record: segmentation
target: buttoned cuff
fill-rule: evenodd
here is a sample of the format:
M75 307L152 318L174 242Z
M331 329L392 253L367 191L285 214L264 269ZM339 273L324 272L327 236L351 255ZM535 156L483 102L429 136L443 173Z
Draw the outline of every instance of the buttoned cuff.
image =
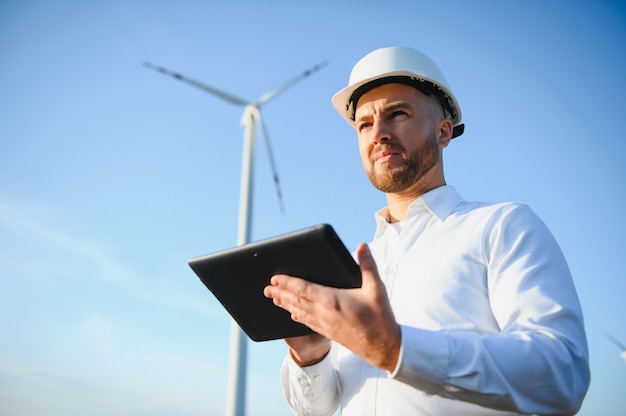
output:
M328 382L333 379L333 373L334 371L330 352L320 362L310 366L304 367L300 367L288 353L286 359L291 380L298 383L302 397L308 400L316 399Z
M328 415L333 413L337 409L340 388L334 375L333 361L330 352L323 360L316 364L303 368L298 365L289 354L285 359L282 372L283 388L286 398L292 409L296 414L319 415Z

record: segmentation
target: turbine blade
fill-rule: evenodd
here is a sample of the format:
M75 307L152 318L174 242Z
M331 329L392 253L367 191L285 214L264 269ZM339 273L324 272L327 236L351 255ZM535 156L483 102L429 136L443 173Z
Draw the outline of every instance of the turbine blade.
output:
M258 122L258 126L266 146L269 159L272 171L273 177L280 206L281 212L285 212L284 206L280 183L273 155L273 152L266 129L261 117L260 112L256 106L255 109L258 111L255 111L254 116Z
M269 101L292 86L299 81L306 77L307 77L327 65L327 62L325 61L305 71L299 75L289 81L278 87L264 94L259 100L257 106L261 106Z
M620 348L622 352L626 352L626 345L625 345L616 338L607 332L605 332L605 336L613 343L619 348Z
M204 84L182 75L159 66L146 62L144 62L144 66L166 75L168 75L176 79L201 89L212 94L221 98L235 105L244 106L250 103L240 98Z

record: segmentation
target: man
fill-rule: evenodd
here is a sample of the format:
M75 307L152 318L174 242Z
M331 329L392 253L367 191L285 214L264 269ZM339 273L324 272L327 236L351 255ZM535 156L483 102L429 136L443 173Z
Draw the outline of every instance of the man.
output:
M441 71L428 57L410 48L383 48L368 54L354 66L348 86L333 97L334 108L356 129L363 166L371 182L387 196L387 206L376 214L377 229L372 243L356 248L364 284L358 289L336 289L313 284L293 276L275 275L263 293L299 321L316 331L316 335L287 339L289 352L282 369L283 392L293 411L303 415L330 415L341 405L342 415L443 415L572 414L578 412L589 383L588 352L579 302L564 256L546 226L526 205L511 203L492 204L464 201L455 189L445 184L441 152L463 129L460 107Z

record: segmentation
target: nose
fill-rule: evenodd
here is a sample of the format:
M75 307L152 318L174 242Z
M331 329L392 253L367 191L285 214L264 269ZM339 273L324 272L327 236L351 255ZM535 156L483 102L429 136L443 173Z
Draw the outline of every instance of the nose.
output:
M371 138L372 144L378 144L385 143L391 140L391 134L390 130L384 120L378 119L372 123Z

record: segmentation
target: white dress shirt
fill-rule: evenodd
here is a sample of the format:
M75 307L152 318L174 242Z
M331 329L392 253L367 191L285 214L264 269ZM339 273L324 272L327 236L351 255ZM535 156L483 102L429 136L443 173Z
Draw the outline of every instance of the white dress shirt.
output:
M315 366L300 368L288 356L283 365L281 378L286 399L297 415L331 415L340 404L343 416L386 415L442 415L573 414L579 409L589 384L588 351L579 301L564 256L545 224L525 205L513 203L490 204L464 201L452 186L443 186L427 193L412 203L404 220L390 225L385 219L386 208L376 214L377 228L374 240L369 245L386 288L397 321L401 326L402 343L399 361L393 374L373 367L340 345L333 342L329 355Z

